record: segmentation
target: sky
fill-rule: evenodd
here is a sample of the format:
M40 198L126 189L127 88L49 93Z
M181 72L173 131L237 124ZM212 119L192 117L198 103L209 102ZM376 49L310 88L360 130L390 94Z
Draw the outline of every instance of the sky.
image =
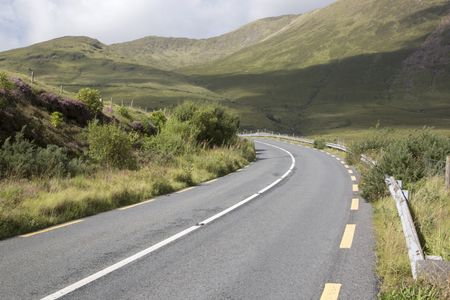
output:
M307 12L330 4L336 0L0 0L0 51L26 46L35 43L67 35L81 35L95 38L107 44L128 41L151 35L179 37L205 38L222 34L233 30L247 23L261 18L286 14L295 14Z

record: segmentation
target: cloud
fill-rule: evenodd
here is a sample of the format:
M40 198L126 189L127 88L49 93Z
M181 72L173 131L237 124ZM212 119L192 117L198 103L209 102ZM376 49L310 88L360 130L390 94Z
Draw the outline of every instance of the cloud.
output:
M333 2L334 0L162 0L9 0L0 0L0 50L4 50L34 43L66 35L83 35L96 38L106 43L111 43L131 40L150 35L202 38L218 35L235 29L249 22L260 18L285 14L306 12Z

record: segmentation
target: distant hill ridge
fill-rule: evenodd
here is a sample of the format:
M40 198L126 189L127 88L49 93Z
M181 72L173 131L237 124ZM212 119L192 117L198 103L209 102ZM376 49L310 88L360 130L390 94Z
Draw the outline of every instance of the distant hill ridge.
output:
M446 0L339 0L331 5L306 14L281 16L255 21L227 34L206 39L169 38L152 36L128 42L108 45L87 37L65 37L22 48L0 53L0 69L26 74L29 68L36 70L37 79L54 86L63 84L69 93L87 85L101 89L104 95L150 108L165 106L187 99L220 101L241 113L243 126L247 128L271 128L303 133L344 128L363 128L373 125L379 120L385 125L420 126L426 125L450 128L450 50L450 2Z

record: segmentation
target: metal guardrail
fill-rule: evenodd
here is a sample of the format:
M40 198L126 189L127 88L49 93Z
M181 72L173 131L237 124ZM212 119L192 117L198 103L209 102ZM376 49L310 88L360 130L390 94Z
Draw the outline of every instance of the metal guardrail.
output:
M408 196L407 192L402 190L401 182L396 181L394 177L386 177L386 182L392 197L395 201L398 213L400 217L403 231L406 241L412 274L413 278L417 280L418 272L418 266L419 262L425 259L423 251L421 247L420 243L409 208L408 203Z
M433 260L428 261L424 255L412 217L408 205L408 195L407 191L402 190L401 184L392 177L386 177L386 183L393 199L395 200L407 246L412 275L415 280L421 272L428 273L429 265L433 266L431 269L435 272L440 273L436 276L441 276L442 272L440 271L450 268L446 263L444 267L439 266L438 262L433 262ZM258 131L253 133L247 133L241 134L241 136L268 137L274 137L297 141L309 144L314 144L314 140L309 139L302 137L298 137L276 133L260 132ZM334 143L326 143L327 147L339 150L348 153L351 151L346 146ZM361 161L374 167L377 165L377 162L365 155L361 155Z

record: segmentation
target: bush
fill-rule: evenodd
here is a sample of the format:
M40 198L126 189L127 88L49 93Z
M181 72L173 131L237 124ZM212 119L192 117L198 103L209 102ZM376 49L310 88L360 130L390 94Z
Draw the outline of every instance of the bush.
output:
M34 164L35 158L36 146L32 143L25 139L24 134L24 128L21 132L17 133L15 137L15 141L12 141L11 138L7 138L1 148L0 157L1 177L13 176L14 177L31 177L35 172Z
M103 107L103 104L101 99L101 95L99 91L95 89L87 88L83 88L81 89L80 89L77 95L78 100L79 100L86 104L89 109L92 113L96 114L102 111Z
M53 112L50 117L50 122L53 127L58 128L62 123L64 119L62 113L58 112Z
M172 118L167 123L159 134L153 137L146 138L144 142L143 149L164 160L169 160L176 156L178 156L195 150L196 146L195 139L196 133L195 129L188 123L184 123Z
M120 106L118 111L121 116L127 119L131 119L131 115L128 108L122 105Z
M67 174L67 168L69 161L66 150L55 145L47 145L47 148L41 148L36 151L35 161L35 165L37 169L37 174L47 177L61 177Z
M0 89L9 90L13 89L14 87L13 83L10 81L8 75L4 72L0 72Z
M317 149L324 149L326 147L326 143L325 140L321 139L315 139L313 143L313 147Z
M14 141L9 138L4 142L0 151L0 178L9 176L19 178L31 178L35 176L52 177L61 177L71 173L70 170L71 163L66 150L55 145L49 145L45 148L38 147L33 143L24 138L24 129L22 131L16 134Z
M378 160L377 166L364 172L361 185L364 197L368 200L375 200L386 194L386 187L382 183L384 179L384 175L394 176L397 180L402 180L405 188L408 189L410 185L418 181L426 176L435 175L444 170L446 156L450 153L450 141L447 137L440 136L432 132L428 128L420 131L415 131L407 136L395 140L391 140L389 144L383 148L383 154Z
M239 118L235 115L229 112L222 106L215 104L205 104L201 105L190 102L186 102L176 108L173 113L173 117L179 121L185 123L187 123L194 128L197 133L196 138L196 142L212 146L218 146L230 143L235 137L239 127Z
M160 110L152 113L150 117L150 120L154 127L156 127L158 133L159 132L160 132L167 121L167 117L166 117L164 112Z
M109 167L123 169L132 169L136 168L136 160L133 153L132 147L133 141L129 134L125 132L118 127L112 124L100 125L97 122L89 123L88 132L89 155L92 159L104 166Z

